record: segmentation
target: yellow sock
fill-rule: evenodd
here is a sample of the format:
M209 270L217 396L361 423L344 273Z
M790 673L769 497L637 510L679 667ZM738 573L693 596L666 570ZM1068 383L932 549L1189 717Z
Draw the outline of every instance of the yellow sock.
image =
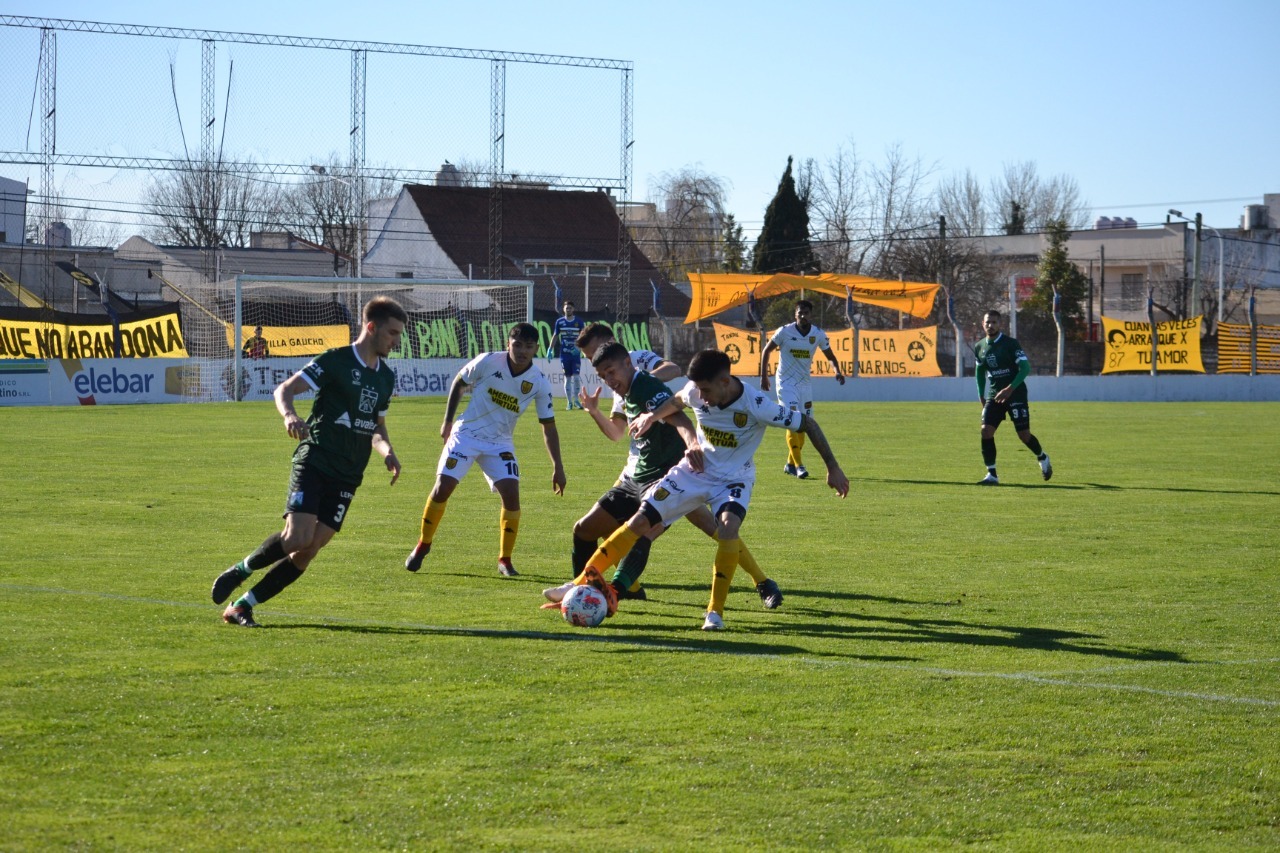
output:
M628 589L629 592L634 593L638 592L642 587L640 582L637 578L636 582L635 580Z
M510 559L513 551L515 542L518 532L521 513L519 510L511 511L503 507L500 512L500 558Z
M436 502L428 498L424 511L420 531L420 541L426 544L431 544L437 531L439 523L447 506L447 502Z
M713 576L711 600L708 610L722 615L732 579L739 559L740 545L740 539L717 539L718 546L713 568Z
M624 524L603 541L590 559L586 568L574 581L579 585L583 584L586 573L593 568L603 577L610 567L617 564L631 549L638 540L640 536Z
M801 466L801 452L805 442L805 438L804 433L792 431L787 431L788 455L788 460L790 464L797 466Z
M751 576L753 582L757 585L767 579L766 575L762 570L752 554L751 554L743 540L739 540L738 565Z

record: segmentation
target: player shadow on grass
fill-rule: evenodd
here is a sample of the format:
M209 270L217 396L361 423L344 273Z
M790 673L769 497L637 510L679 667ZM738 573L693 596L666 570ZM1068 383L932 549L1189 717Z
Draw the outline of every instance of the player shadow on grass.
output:
M750 656L780 656L799 655L844 658L869 661L914 662L920 658L893 655L834 654L774 642L732 639L719 635L698 634L697 639L667 636L639 636L629 633L614 633L609 630L610 623L590 631L559 632L438 626L402 626L344 623L287 623L268 626L271 630L318 630L367 634L410 636L476 637L500 639L598 643L634 653L637 647L646 651L682 651ZM613 627L627 631L671 631L673 626L655 623L644 624L629 621ZM697 630L695 625L688 630Z
M1000 647L1051 652L1061 652L1145 662L1191 662L1180 652L1153 648L1106 645L1101 635L1049 628L995 625L948 620L899 618L802 608L791 612L798 616L835 617L873 623L865 626L811 622L779 622L762 629L785 636L791 635L893 643L927 643Z
M1119 485L1089 482L1077 483L1032 482L1020 483L1005 482L996 487L984 486L983 490L1017 489L1136 491L1147 491L1200 494L1220 494L1270 496L1280 496L1280 491L1257 489L1221 489L1186 487L1129 485ZM851 477L850 482L867 482L918 485L967 487L977 485L976 481L940 480L893 478Z

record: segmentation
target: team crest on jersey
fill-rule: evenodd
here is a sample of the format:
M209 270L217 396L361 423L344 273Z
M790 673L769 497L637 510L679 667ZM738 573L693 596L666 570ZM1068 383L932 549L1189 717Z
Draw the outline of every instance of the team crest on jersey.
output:
M808 338L808 343L812 344L816 343L816 336L812 335L811 334Z
M988 352L986 356L986 362L989 367L995 369L998 365L998 360L996 354L993 352Z
M458 460L452 457L451 457L446 460L445 467L446 469L451 470L455 468L458 464Z
M667 499L670 496L670 492L665 488L657 488L653 494L654 499L659 501Z
M521 393L526 394L532 390L533 386L532 382L528 381L522 381L521 386Z
M745 428L748 422L748 415L744 412L738 412L734 414L733 421L735 426L739 428Z
M362 388L360 399L358 405L360 412L367 414L373 413L376 407L378 396L377 392L367 388Z

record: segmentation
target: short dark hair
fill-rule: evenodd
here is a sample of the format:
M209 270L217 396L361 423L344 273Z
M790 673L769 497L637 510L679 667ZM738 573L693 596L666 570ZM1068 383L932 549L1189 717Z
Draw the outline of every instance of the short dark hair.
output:
M812 302L808 300L798 300L795 306L796 309L804 308L811 312L815 309Z
M994 316L998 318L1002 318L1002 313L998 310L993 309L989 309L984 312L984 316L989 315Z
M365 323L372 322L376 325L380 326L390 319L398 320L403 323L408 323L408 315L404 308L392 298L387 296L378 296L366 303L361 314Z
M515 341L539 343L539 333L535 326L526 322L522 322L514 324L509 333L508 340Z
M727 354L719 350L703 350L696 353L691 360L686 372L689 379L695 382L701 382L710 381L731 370L731 362Z
M614 338L614 333L608 325L600 322L591 322L584 327L577 337L575 343L579 348L583 348L592 341L598 338L602 340L607 338L611 339Z
M630 353L623 345L615 341L611 341L598 349L591 361L593 367L598 367L607 362L620 361L630 361Z
M566 306L573 307L576 309L575 303L570 300L565 299L562 304L562 308Z

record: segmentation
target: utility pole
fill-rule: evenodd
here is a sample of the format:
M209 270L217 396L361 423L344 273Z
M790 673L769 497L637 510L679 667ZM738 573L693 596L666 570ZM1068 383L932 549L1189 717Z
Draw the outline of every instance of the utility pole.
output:
M1193 251L1193 278L1191 296L1191 302L1189 308L1185 313L1184 319L1192 319L1199 311L1199 290L1201 266L1201 246L1202 214L1198 211L1195 216L1195 241Z
M1100 258L1099 305L1098 312L1100 319L1105 315L1105 244L1099 246Z

